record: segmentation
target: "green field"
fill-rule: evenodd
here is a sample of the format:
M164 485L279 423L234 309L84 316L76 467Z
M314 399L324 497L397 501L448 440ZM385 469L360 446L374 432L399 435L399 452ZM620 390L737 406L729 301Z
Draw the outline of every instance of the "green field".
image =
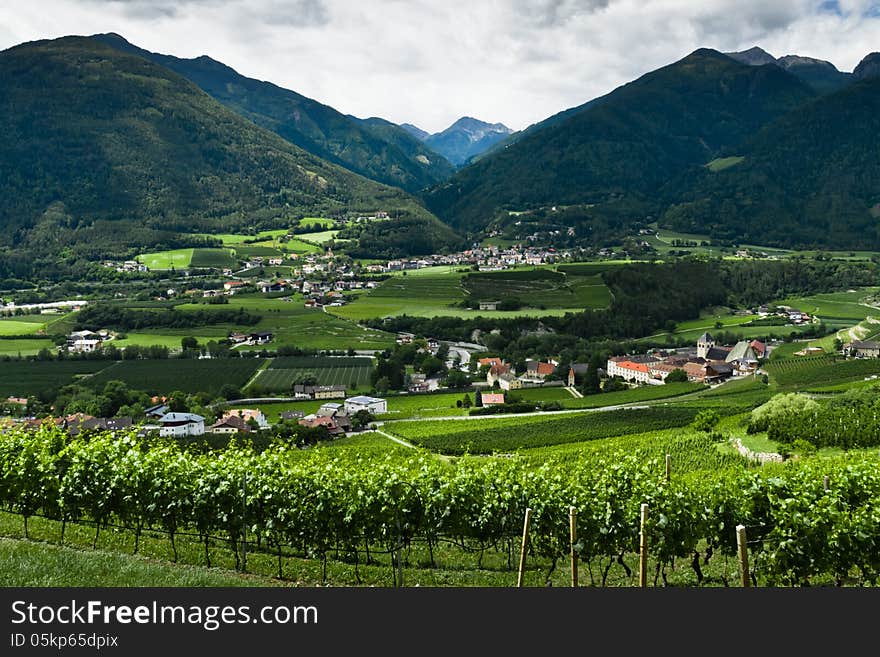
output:
M185 269L190 266L194 249L181 249L143 254L136 257L136 260L144 264L151 270Z
M80 375L93 374L109 367L114 363L109 361L85 360L66 360L62 361L16 361L0 362L0 370L2 374L0 378L0 396L20 396L24 397L59 388L74 381Z
M401 422L386 426L387 431L428 449L446 454L491 454L497 452L510 452L527 448L579 442L629 434L636 426L644 430L657 430L685 426L692 421L697 411L691 408L663 407L577 413L573 414L519 417L511 416L466 420Z
M193 250L192 258L189 264L192 267L217 268L221 269L226 268L233 268L237 266L237 261L233 256L230 249L208 248L198 248Z
M244 346L242 350L261 350L265 348L273 350L282 345L298 346L303 348L380 350L394 344L395 336L385 332L362 327L351 321L323 312L319 309L304 308L302 296L271 298L261 295L235 295L229 299L229 303L216 308L223 310L242 308L251 313L260 315L261 319L256 325L246 326L219 324L189 329L147 329L127 334L127 338L118 342L118 346L129 344L160 344L179 349L181 337L193 335L202 343L212 340L225 339L232 331L272 331L275 335L273 342L264 346ZM175 311L179 312L212 309L204 304L186 303L176 306Z
M769 363L766 368L771 377L781 388L812 389L813 387L824 388L841 384L863 381L867 377L880 374L880 359L862 359L842 360L831 355L820 355L776 360Z
M39 351L45 348L53 352L56 350L55 344L51 340L38 338L26 339L12 339L6 338L0 340L0 356L10 356L14 357L18 355L25 356L37 355Z
M339 232L339 230L325 230L309 233L298 234L297 238L307 243L323 244L334 239Z
M343 385L350 389L366 387L369 383L372 364L370 358L275 358L270 364L268 368L261 371L251 385L263 390L275 392L289 392L294 384L308 377L314 377L319 385Z
M14 319L0 319L0 336L9 336L30 335L38 333L44 329L48 318L41 315L28 315L18 317Z
M714 173L716 173L724 170L742 162L745 158L741 156L729 156L731 157L717 158L704 165Z
M471 298L478 300L498 300L506 298L516 298L532 307L543 308L567 308L578 309L607 307L612 297L599 274L588 276L578 276L545 269L533 270L514 270L468 274L462 278L462 286Z
M225 383L238 387L244 386L258 368L266 362L261 359L253 358L230 358L228 359L173 359L117 361L88 380L89 385L99 387L111 380L119 380L125 382L130 388L144 391L150 394L166 394L178 390L188 393L193 393L202 391L216 394Z
M610 300L610 292L596 275L586 276L568 276L546 269L509 270L500 272L469 273L467 286L462 284L463 273L460 268L446 267L407 271L405 276L401 274L388 279L372 290L361 293L355 301L345 306L332 309L333 314L354 320L393 316L404 314L423 317L449 316L463 318L477 317L560 316L573 311L606 306ZM470 296L476 300L481 298L495 300L505 296L515 296L534 306L510 311L491 311L466 309L460 304ZM468 294L475 289L477 294Z

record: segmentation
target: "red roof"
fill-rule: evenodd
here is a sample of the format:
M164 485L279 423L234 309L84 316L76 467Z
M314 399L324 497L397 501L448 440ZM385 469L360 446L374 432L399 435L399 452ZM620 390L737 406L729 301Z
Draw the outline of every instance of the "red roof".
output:
M623 361L618 363L618 367L622 368L645 373L649 373L650 371L649 367L645 364L641 363L637 363L629 361Z
M543 376L549 375L554 373L555 367L553 364L544 362L538 362L535 370L536 374Z
M502 359L497 357L492 357L490 358L482 358L478 360L479 366L488 365L493 366L502 364Z
M766 347L764 343L756 339L751 342L750 345L755 351L762 355L766 352Z
M490 368L490 373L493 375L499 375L509 373L512 368L508 365L504 364L505 365L495 365Z
M487 405L504 404L504 394L500 393L482 393L482 402L484 406Z

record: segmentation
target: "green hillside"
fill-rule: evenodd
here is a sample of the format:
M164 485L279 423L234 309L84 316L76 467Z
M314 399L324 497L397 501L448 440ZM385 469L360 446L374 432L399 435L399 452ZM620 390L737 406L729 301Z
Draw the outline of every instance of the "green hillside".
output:
M81 260L182 247L213 245L191 232L238 232L244 228L285 227L296 217L385 210L421 225L440 224L405 192L375 183L318 158L233 113L186 80L167 69L88 38L68 37L20 45L0 53L0 218L0 276L25 276L38 270L43 277Z
M670 179L688 166L705 164L745 141L764 125L814 97L816 93L803 82L774 65L755 67L743 65L713 50L701 49L673 64L647 74L549 125L526 134L518 141L476 162L433 190L425 197L430 208L456 228L481 229L506 210L521 210L545 205L598 204L623 197L648 198Z
M664 189L664 196L675 202L661 218L662 224L678 230L705 233L721 238L740 239L744 242L789 247L806 245L847 248L877 248L880 243L880 160L880 79L874 78L853 84L838 92L816 100L768 125L744 145L738 154L743 157L741 162L720 170L694 169Z
M377 119L362 120L344 115L333 108L274 84L245 77L226 65L205 56L187 59L149 52L131 44L117 34L103 34L92 37L125 52L138 55L168 68L190 80L214 98L234 111L311 153L376 181L414 191L427 187L447 178L454 170L450 163L395 124Z

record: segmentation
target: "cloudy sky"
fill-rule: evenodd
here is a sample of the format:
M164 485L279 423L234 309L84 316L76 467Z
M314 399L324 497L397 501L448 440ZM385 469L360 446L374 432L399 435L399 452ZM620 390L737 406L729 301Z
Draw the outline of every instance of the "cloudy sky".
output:
M851 71L866 53L880 50L880 0L222 0L0 0L0 50L30 40L113 31L149 50L186 57L208 54L250 77L268 80L358 116L380 116L399 123L410 122L434 133L464 114L520 129L568 107L581 104L651 70L681 58L699 46L733 51L759 44L774 55L801 54L829 60L842 70Z

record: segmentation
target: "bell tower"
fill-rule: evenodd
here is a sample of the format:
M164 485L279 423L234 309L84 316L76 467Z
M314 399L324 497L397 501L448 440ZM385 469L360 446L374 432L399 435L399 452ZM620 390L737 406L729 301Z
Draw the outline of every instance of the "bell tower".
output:
M715 346L715 342L711 335L707 332L700 336L697 342L697 356L706 359L710 350Z

